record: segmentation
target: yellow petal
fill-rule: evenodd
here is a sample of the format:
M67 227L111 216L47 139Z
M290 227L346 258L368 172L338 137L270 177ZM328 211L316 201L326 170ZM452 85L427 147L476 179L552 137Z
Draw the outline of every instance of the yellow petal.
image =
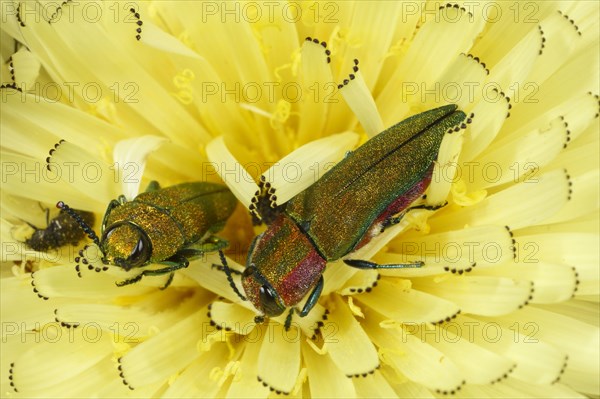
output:
M258 187L252 178L239 162L238 162L227 148L223 137L218 137L210 142L207 146L207 153L217 173L240 202L247 208L251 205L251 200L258 191Z
M428 98L422 89L436 80L452 63L457 54L468 51L474 40L483 27L484 20L476 15L475 19L467 10L451 7L440 7L439 11L426 13L427 20L420 28L398 67L386 86L376 99L377 105L386 126L396 123L398 119L407 115L407 102L414 103L417 108ZM402 101L398 101L398 93L403 93ZM424 111L424 108L416 111Z
M420 335L421 339L436 348L447 356L464 372L466 384L488 384L497 382L506 378L507 375L512 372L516 364L508 358L499 355L479 346L460 336L459 325L454 323L449 323L440 327L436 327L435 334L422 328L420 330ZM477 362L473 362L472 359L477 359Z
M442 142L432 176L432 182L426 192L428 203L434 205L443 204L447 197L453 183L460 177L457 162L463 142L463 137L464 131L462 128L459 132L455 132L451 134L446 134Z
M121 184L121 193L129 200L133 200L139 192L139 188L146 164L146 159L149 154L154 151L166 141L165 137L153 136L144 136L120 141L115 144L113 155L114 163L113 168L118 170L118 180Z
M473 167L466 169L474 172L475 176L464 176L472 182L469 190L478 190L495 186L510 182L516 182L526 178L528 174L533 173L547 164L562 150L565 139L565 134L563 122L560 118L556 118L546 127L535 130L527 134L521 135L513 141L506 141L502 144L496 145L479 157L472 163Z
M486 269L479 269L473 274L489 276L497 276L510 277L516 280L528 280L533 282L533 287L532 298L527 302L534 303L558 303L569 299L575 294L577 285L577 278L575 269L570 267L544 262L536 261L536 263L522 263L507 265L502 267Z
M35 56L24 47L22 47L15 53L11 57L13 69L13 74L16 84L20 87L24 84L24 90L30 90L34 88L34 82L37 80L40 68L40 62Z
M358 140L358 135L350 131L329 136L325 138L313 141L297 149L283 158L263 173L266 182L269 182L276 191L277 203L281 205L317 181L332 167L343 158L346 153L354 148Z
M188 366L174 381L164 393L165 398L173 398L216 397L221 387L221 383L214 372L225 369L228 349L225 343L218 343L210 351L203 354Z
M396 396L394 390L377 369L373 374L361 378L357 377L352 380L356 389L357 397L388 397L388 398Z
M599 364L594 360L600 357L599 349L596 344L599 331L598 327L581 322L571 318L531 307L526 307L520 311L511 315L503 316L496 320L504 327L515 326L517 330L525 332L530 331L532 325L536 334L535 338L550 343L568 353L567 365L561 380L574 389L584 392L594 392L598 390L598 380L591 376L599 372Z
M588 214L597 210L600 202L600 196L596 188L596 183L600 178L600 170L590 170L583 174L577 175L573 175L567 170L569 174L571 184L569 194L570 198L569 202L547 221L553 223L574 219Z
M327 112L331 102L333 102L332 95L336 88L331 71L329 60L330 57L324 52L328 49L319 43L315 43L308 38L302 43L301 56L301 79L302 85L301 108L300 112L304 115L310 115L310 118L301 118L299 122L298 135L300 142L305 142L307 137L312 137L317 132L322 131L326 122Z
M365 323L366 330L373 341L377 345L385 363L386 363L409 379L423 385L437 393L447 393L456 392L464 383L464 377L454 362L441 352L410 334L403 332L402 328L388 329L379 328L380 317L373 317Z
M461 209L454 212L441 212L435 220L431 220L432 228L455 226L480 226L488 224L506 225L514 229L540 223L554 214L568 201L568 181L563 170L557 170L540 176L535 180L524 182L513 186L488 197L475 206Z
M533 282L525 280L514 280L506 278L475 276L450 276L439 280L432 278L419 278L413 280L413 288L424 291L432 295L449 300L459 306L463 313L470 313L491 316L506 314L518 309L531 300L533 293Z
M495 319L473 318L465 316L459 316L454 321L442 327L448 328L446 332L437 335L441 339L453 333L465 340L511 361L515 366L509 376L528 382L543 384L548 384L556 380L565 364L565 353L540 340L536 323L527 323L507 326L499 324ZM504 380L504 374L499 379ZM521 327L522 332L518 332Z
M521 245L522 249L520 257L525 262L535 263L536 260L545 261L551 263L560 263L570 268L574 268L577 274L576 278L579 282L576 295L593 295L598 294L598 281L600 281L600 272L597 267L599 255L595 248L597 241L597 234L585 234L570 232L571 233L553 234L542 234L530 235L523 237L518 237L518 242L522 243Z
M221 261L218 254L207 254L201 259L191 261L189 267L181 270L181 274L189 277L196 282L202 287L241 306L254 311L254 306L247 301L242 301L235 293L227 280L225 273L211 266L216 265L220 265ZM233 279L239 291L243 293L243 289L241 284L239 275L234 274ZM244 268L228 258L228 265L233 269L240 271Z
M209 308L211 321L215 323L217 329L223 329L227 331L232 331L237 334L244 335L250 334L256 326L254 322L255 313L249 310L234 304L217 301L214 301Z
M486 226L469 227L463 229L424 235L416 232L408 232L402 237L389 243L389 253L377 255L376 259L381 263L403 263L421 260L425 261L425 266L417 269L406 269L402 275L407 276L417 276L435 274L445 271L456 273L469 272L475 268L495 266L513 259L513 246L510 233L505 227L488 225ZM436 215L429 220L436 221ZM390 275L399 275L399 271ZM384 275L389 272L381 270Z
M35 391L47 388L73 378L87 369L93 367L111 352L111 344L109 334L104 334L96 328L89 326L84 330L77 331L59 327L58 322L44 326L38 334L45 337L44 342L33 347L13 361L12 374L15 386L20 392Z
M121 287L115 286L115 279L107 273L89 273L85 277L79 278L75 269L71 266L59 266L40 270L34 273L32 281L33 288L37 290L38 296L43 297L93 298L97 299L133 295L141 295L152 291L153 287L147 287L139 283Z
M6 337L15 336L20 336L27 331L31 331L35 329L40 329L43 324L54 322L54 308L65 303L65 300L57 299L42 301L30 290L30 286L31 279L27 278L3 277L0 281L0 285L4 297L1 304L2 318L5 328L3 333Z
M54 150L51 150L47 167L57 178L69 183L83 194L106 204L112 199L118 196L121 188L117 183L119 182L118 165L110 165L100 160L92 155L84 149L70 142L62 141L54 145ZM65 203L69 203L68 199L65 199Z
M467 135L465 135L464 146L461 156L461 161L466 162L471 161L487 147L494 139L505 121L508 110L508 104L498 93L491 91L485 95L489 97L473 106L471 110L474 116Z
M349 77L344 79L343 84L339 89L345 101L359 120L363 128L369 137L372 137L384 130L385 126L379 114L374 100L367 87L366 83L363 78L358 66L358 60L355 60L354 71L350 73Z
M328 398L336 396L340 397L351 398L356 397L355 389L352 383L353 380L347 377L333 362L328 354L319 355L307 345L302 345L302 355L308 371L308 380L311 397L320 398Z
M348 377L357 377L364 374L373 373L379 365L379 360L375 349L372 343L360 324L357 322L345 303L338 299L335 302L336 309L329 314L329 321L336 329L331 337L325 340L324 348L328 351L329 355L338 368Z
M258 356L258 377L261 382L265 382L271 390L277 393L285 392L290 393L294 387L300 371L300 363L301 357L300 350L301 334L299 330L293 327L287 332L281 324L269 324L263 329L264 337L262 341L260 352ZM282 367L273 367L274 364L282 365Z
M373 270L367 270L356 273L345 283L343 288L339 291L340 295L351 295L366 292L370 292L373 288L377 286L377 283L380 278L380 274Z
M258 368L257 368L260 346L258 342L261 339L260 334L264 331L257 327L256 333L252 338L247 340L237 373L233 378L231 384L227 393L227 397L236 398L266 398L270 393L268 386L258 381L257 377L258 373Z
M460 311L460 307L451 301L417 290L410 288L410 281L384 277L378 281L378 285L370 293L366 293L355 296L355 300L358 300L390 319L403 323L440 323L445 321L449 321L457 315ZM402 303L402 307L397 305Z
M200 355L196 348L196 343L203 340L212 328L206 315L207 307L204 308L178 322L158 335L136 346L120 358L119 363L123 379L130 387L137 388L157 382L163 381L183 369Z

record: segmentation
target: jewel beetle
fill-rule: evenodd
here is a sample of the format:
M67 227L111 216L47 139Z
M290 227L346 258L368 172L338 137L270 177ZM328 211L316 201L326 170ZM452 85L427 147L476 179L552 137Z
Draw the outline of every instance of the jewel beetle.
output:
M157 182L151 182L147 190L128 202L123 195L109 203L103 219L100 239L80 215L61 201L57 203L57 207L68 213L94 242L102 254L102 263L115 265L127 271L155 263L162 264L163 268L142 271L134 277L117 283L118 287L138 282L143 276L155 276L170 273L168 280L163 288L167 287L173 279L174 271L188 266L189 260L208 252L219 251L227 245L227 241L211 235L221 230L236 207L237 201L233 194L223 185L204 182L184 183L161 189ZM76 260L79 274L79 260L90 269L95 269L84 256L82 251Z
M56 249L68 244L73 245L77 245L81 240L85 238L85 233L79 227L76 221L62 210L57 216L50 220L49 215L49 210L46 208L46 222L47 226L44 230L30 224L34 228L34 232L29 238L25 240L25 244L32 249L41 252ZM93 225L95 218L93 213L79 210L77 212L86 224Z
M330 170L319 180L284 204L274 208L279 211L270 223L266 231L256 237L249 251L245 268L242 274L242 285L247 298L265 316L274 318L290 308L285 324L289 329L294 308L304 318L317 302L324 285L323 274L327 262L344 258L344 263L352 267L364 269L421 267L422 263L382 265L349 257L353 252L362 247L388 227L399 222L408 210L416 208L438 209L422 205L410 207L413 202L421 196L430 184L435 161L445 133L452 131L466 119L466 115L454 105L447 105L415 115L383 131L352 152ZM241 299L247 300L232 281L231 272L222 256L223 267L232 288ZM294 307L308 294L308 298L300 311Z

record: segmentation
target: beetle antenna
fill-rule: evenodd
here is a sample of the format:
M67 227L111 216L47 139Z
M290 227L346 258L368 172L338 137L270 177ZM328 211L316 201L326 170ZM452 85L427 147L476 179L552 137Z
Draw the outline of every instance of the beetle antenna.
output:
M56 204L57 208L58 208L65 212L74 219L83 230L94 243L100 248L101 248L100 240L94 231L92 227L91 227L83 220L81 216L62 201L60 201Z
M245 296L241 294L241 293L238 289L233 280L231 269L228 267L227 262L225 256L221 250L218 250L219 254L223 267L223 269L227 277L227 279L230 285L233 290L241 300L245 301L247 300Z

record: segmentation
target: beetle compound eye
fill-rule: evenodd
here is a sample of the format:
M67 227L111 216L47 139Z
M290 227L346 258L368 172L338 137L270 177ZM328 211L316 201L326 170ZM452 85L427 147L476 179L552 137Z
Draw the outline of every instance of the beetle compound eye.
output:
M132 268L141 266L149 260L151 253L151 248L149 243L144 235L141 235L136 245L131 253L127 259L128 266Z
M112 225L104 232L101 244L102 251L107 261L113 263L126 270L142 266L150 260L152 253L152 244L147 234L138 226L128 221L118 222Z
M274 317L278 316L284 312L285 308L281 303L278 295L273 288L268 285L264 285L260 287L259 292L260 300L264 310L265 314L270 317Z

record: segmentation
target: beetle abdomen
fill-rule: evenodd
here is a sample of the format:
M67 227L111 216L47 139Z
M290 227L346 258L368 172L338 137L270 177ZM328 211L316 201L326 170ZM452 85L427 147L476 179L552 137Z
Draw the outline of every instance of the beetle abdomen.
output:
M382 233L386 225L390 218L401 213L405 210L416 200L423 194L430 184L433 170L432 166L429 171L423 179L419 181L406 193L400 196L385 209L376 219L353 249L354 251L359 249L371 241L373 238Z

